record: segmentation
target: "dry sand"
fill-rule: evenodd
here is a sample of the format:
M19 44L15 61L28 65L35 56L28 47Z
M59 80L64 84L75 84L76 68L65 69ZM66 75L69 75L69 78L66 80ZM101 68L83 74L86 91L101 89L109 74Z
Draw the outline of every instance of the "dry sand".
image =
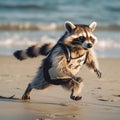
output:
M70 93L66 91L59 86L54 86L50 88L47 90L42 91L38 90L33 90L31 96L31 100L27 102L20 100L0 99L0 120L120 120L120 59L99 59L100 66L102 73L102 77L101 79L97 79L96 75L92 73L88 72L90 71L85 67L84 66L80 72L80 74L84 79L84 87L82 91L83 100L79 101L74 101L70 100L69 95L70 97ZM22 95L27 85L32 79L35 75L37 71L37 69L40 64L42 57L40 57L33 59L26 60L21 62L10 56L0 56L0 96L10 96L14 94L16 98L21 98Z

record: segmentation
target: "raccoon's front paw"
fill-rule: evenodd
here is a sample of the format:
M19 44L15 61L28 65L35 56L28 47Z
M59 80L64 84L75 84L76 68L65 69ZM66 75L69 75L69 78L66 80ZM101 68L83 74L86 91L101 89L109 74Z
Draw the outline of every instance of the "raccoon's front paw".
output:
M22 97L22 100L30 100L30 96L24 94Z
M70 96L71 99L77 101L82 99L82 96Z
M97 69L95 69L94 72L96 72L98 78L100 79L102 75L102 73Z

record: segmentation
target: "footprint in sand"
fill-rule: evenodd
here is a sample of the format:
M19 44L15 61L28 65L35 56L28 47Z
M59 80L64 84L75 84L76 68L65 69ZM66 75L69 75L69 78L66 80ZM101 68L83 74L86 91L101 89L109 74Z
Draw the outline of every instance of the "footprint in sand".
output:
M119 97L120 97L120 95L114 95L112 96Z

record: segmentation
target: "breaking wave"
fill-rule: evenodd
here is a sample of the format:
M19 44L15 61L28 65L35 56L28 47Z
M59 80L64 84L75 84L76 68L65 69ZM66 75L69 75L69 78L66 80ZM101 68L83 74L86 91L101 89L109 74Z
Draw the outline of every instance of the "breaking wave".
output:
M0 47L7 47L5 48L10 47L8 48L12 47L10 48L15 47L19 47L17 48L22 47L20 48L27 46L25 47L30 46L38 43L42 44L47 42L45 41L50 42L55 42L56 39L51 38L47 36L42 36L39 41L37 40L26 37L23 37L23 38L19 36L16 35L10 38L6 38L5 40L0 40Z
M31 30L29 31L36 30L45 30L43 31L52 30L59 30L60 28L60 26L58 26L54 23L52 23L48 25L34 24L29 23L25 23L21 24L23 23L19 24L15 23L11 23L5 24L7 23L3 24L5 23L1 24L0 25L0 30L17 30L15 31L20 30L18 31L22 30L20 31L25 30Z
M56 38L51 38L47 36L42 36L39 40L39 41L35 39L26 37L21 38L23 37L19 36L12 36L14 37L4 39L3 41L1 38L0 43L0 47L17 47L28 46L33 45L37 43L44 44L42 43L49 42L56 42ZM109 39L101 39L103 40L98 40L100 41L96 44L95 49L105 49L103 50L108 49L120 49L120 43L119 41L115 42L115 40Z
M98 50L101 49L99 50L103 49L101 50L112 49L120 49L120 42L115 42L115 40L107 39L109 40L100 40L97 44L95 48Z
M64 25L63 24L61 25L55 24L57 23L45 24L41 24L27 23L1 23L0 26L0 30L11 30L22 31L23 30L34 31L32 30L41 31L39 30L44 31L51 31L49 30L53 31L62 30L64 29ZM102 31L115 31L113 30L118 31L120 31L120 24L110 24L112 25L103 26L99 26L98 24L97 29L97 30Z
M25 49L29 46L33 45L37 43L38 45L38 43L42 45L43 43L50 42L56 42L56 38L52 38L47 36L43 36L38 40L37 40L34 38L23 37L22 39L21 35L19 38L19 36L16 36L12 37L10 39L10 37L3 40L2 38L0 41L0 54L5 55L12 55L16 50ZM120 49L120 43L119 41L115 42L115 41L111 39L106 39L108 40L101 39L103 40L98 40L100 41L96 44L95 49L97 53L98 57L120 57L119 53Z

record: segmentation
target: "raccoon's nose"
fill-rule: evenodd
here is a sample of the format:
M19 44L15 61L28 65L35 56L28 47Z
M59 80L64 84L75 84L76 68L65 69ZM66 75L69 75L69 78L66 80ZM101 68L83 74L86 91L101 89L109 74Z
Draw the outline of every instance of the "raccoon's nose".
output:
M91 48L92 46L91 42L90 44L89 42L87 45L87 48Z

